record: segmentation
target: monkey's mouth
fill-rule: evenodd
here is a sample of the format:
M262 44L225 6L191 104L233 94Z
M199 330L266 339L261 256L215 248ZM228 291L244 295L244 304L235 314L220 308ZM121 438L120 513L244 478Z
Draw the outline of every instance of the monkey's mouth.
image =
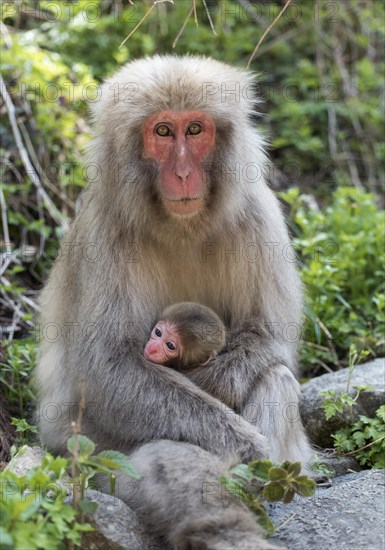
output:
M179 215L180 216L191 216L199 213L202 209L204 205L204 199L202 195L198 197L184 197L180 199L176 199L164 198L164 204L166 208L170 213Z

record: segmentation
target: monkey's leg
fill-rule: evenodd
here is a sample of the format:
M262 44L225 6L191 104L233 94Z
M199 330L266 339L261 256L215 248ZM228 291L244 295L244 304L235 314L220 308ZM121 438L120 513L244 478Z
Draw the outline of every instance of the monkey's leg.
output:
M276 365L266 370L257 382L254 389L241 413L245 419L256 426L268 438L271 450L270 458L278 463L285 460L296 461L301 461L305 470L313 452L308 441L300 418L299 405L300 385L289 369L283 365Z
M130 458L136 470L141 476L140 481L134 481L119 473L116 482L116 494L134 510L148 531L166 538L172 547L181 550L271 550L278 548L262 538L261 531L252 515L236 497L229 494L217 479L227 472L229 465L224 464L221 459L191 444L160 440L143 445L131 454ZM109 491L108 480L102 480L102 490Z

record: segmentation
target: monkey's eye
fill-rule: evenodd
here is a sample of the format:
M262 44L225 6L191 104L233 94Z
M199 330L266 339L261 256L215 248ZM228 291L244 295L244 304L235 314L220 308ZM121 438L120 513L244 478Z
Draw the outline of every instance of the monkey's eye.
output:
M166 343L167 348L172 351L175 351L176 349L175 344L174 346L173 342L170 341Z
M194 122L190 124L187 130L187 134L192 135L197 135L202 132L202 128L201 124Z
M163 336L162 335L162 333L160 329L159 328L155 328L154 331L155 335L159 337Z
M172 132L170 128L165 124L159 124L155 129L156 134L162 137L169 136L173 135L172 134Z

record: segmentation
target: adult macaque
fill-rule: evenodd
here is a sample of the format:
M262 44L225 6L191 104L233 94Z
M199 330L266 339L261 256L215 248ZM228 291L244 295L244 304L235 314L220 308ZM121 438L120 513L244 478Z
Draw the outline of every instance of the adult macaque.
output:
M181 369L194 366L205 365L221 351L225 344L225 328L220 318L208 307L189 302L184 302L169 306L162 313L151 333L150 338L145 347L144 352L145 358L154 363Z
M274 460L308 460L310 450L297 412L299 385L296 379L296 346L301 313L301 287L290 248L289 239L277 200L266 185L264 143L255 126L251 74L207 58L160 56L131 62L105 83L100 100L93 105L94 137L89 148L87 167L90 181L76 219L63 242L61 252L42 295L42 348L36 378L39 395L39 422L42 441L53 452L65 452L67 439L71 434L71 422L76 416L82 387L86 404L81 429L102 449L117 449L129 454L141 477L135 492L124 476L119 477L118 494L135 509L144 523L178 548L208 548L267 549L272 547L260 538L255 521L238 501L222 498L217 480L231 463L269 456ZM181 372L149 363L142 355L150 327L168 304L186 301L201 303L214 310L224 322L227 330L225 349L206 366Z

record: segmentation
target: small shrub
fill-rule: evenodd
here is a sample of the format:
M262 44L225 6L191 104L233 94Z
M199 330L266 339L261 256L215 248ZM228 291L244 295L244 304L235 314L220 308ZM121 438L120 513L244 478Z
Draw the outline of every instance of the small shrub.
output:
M353 454L360 465L369 468L378 468L385 469L385 404L376 411L376 416L371 418L361 415L358 421L353 423L351 426L338 430L333 436L335 447L339 452Z
M292 189L281 195L291 207L292 230L301 264L301 273L306 291L306 316L304 330L304 340L301 351L301 362L307 366L323 364L343 365L351 344L355 344L358 350L367 349L372 356L383 355L385 351L385 342L383 337L385 330L385 249L384 245L385 219L382 211L377 208L373 196L353 187L342 187L335 192L330 205L322 212L309 206L305 196L299 194L298 189Z
M76 519L76 510L69 504L64 503L66 492L63 487L66 471L69 465L69 460L61 457L54 458L48 453L39 467L32 468L24 476L20 477L9 471L0 472L0 510L1 524L0 531L1 547L5 550L10 550L16 548L64 550L67 548L65 541L70 541L77 545L81 543L81 533L93 529L88 523L81 524Z
M119 470L135 480L139 477L133 469L127 456L117 451L104 451L94 455L95 444L85 436L75 433L68 441L67 446L72 458L54 457L47 452L40 465L28 470L24 476L20 477L8 470L0 473L0 531L1 549L8 550L16 548L63 550L67 548L67 543L81 547L81 536L83 532L94 530L91 524L84 522L84 514L92 515L98 507L97 503L84 500L86 490L90 480L96 473L110 474L113 490L114 471ZM70 485L72 487L73 505L64 502ZM68 476L71 471L72 477Z
M316 483L305 475L301 475L301 464L287 461L280 465L275 464L269 460L258 460L249 463L248 465L240 464L231 469L229 476L221 476L220 481L229 492L241 498L249 508L257 517L259 522L268 533L273 533L275 529L266 512L263 501L276 502L281 500L286 504L290 503L296 493L304 497L313 496Z
M37 344L31 339L6 341L1 344L2 350L0 358L0 386L2 387L3 397L7 404L11 412L17 411L18 416L24 417L27 413L34 401L34 393L30 384L30 377L36 362L37 352Z
M370 388L370 386L354 386L355 394L353 398L349 392L352 374L362 358L366 356L365 350L359 354L353 345L349 352L349 374L346 391L326 390L321 395L325 397L325 401L321 405L325 413L326 421L338 414L343 412L348 409L352 425L341 428L333 435L335 449L342 454L349 454L354 455L360 465L370 468L385 468L385 405L381 406L376 412L376 418L371 418L361 415L357 421L353 422L353 409L357 404L358 398L361 392Z

